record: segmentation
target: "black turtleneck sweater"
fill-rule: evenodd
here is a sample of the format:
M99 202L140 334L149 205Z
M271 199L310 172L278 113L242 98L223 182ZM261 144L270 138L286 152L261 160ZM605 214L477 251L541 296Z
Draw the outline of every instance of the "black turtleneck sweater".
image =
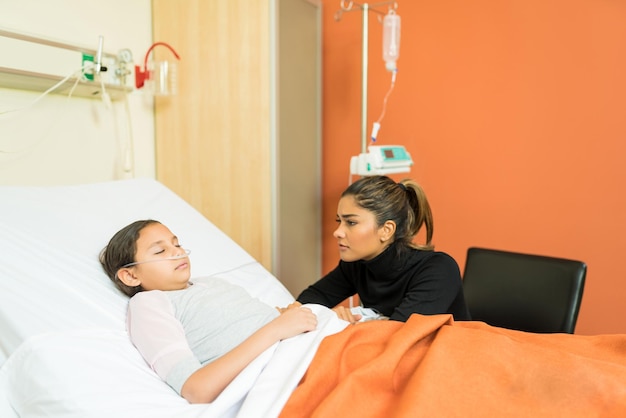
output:
M340 261L338 266L325 276L302 292L297 299L300 303L317 303L331 308L357 293L363 306L374 309L393 320L406 321L412 313L426 314L438 314L451 313L455 320L470 320L470 315L465 303L459 267L455 260L446 253L420 250L406 247L400 248L393 244L373 260L349 262Z

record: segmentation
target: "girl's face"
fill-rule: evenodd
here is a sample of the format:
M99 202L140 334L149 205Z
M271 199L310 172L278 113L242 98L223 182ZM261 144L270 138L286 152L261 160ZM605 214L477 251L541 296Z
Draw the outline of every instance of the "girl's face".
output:
M135 285L140 284L144 290L179 290L187 287L190 277L190 262L188 257L176 259L168 259L166 258L184 254L184 250L178 242L178 238L166 227L159 223L153 223L143 228L140 232L136 245L135 261L140 264L126 268L134 280L138 280ZM151 262L141 263L145 261Z
M392 236L395 231L395 224L389 225L389 221L384 226L378 227L375 217L371 212L362 208L355 203L353 196L346 196L341 198L338 205L337 216L338 228L334 231L333 235L338 241L340 256L342 260L348 262L360 260L370 260L382 253L385 248L390 245Z

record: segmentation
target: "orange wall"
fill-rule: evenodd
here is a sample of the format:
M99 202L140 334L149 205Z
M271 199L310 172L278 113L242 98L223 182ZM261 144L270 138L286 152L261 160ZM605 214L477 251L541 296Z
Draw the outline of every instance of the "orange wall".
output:
M389 101L377 143L406 145L415 162L410 176L424 185L435 213L435 247L452 255L463 269L467 247L479 246L579 259L588 263L587 282L577 328L579 334L626 333L626 284L622 262L626 247L626 1L615 0L399 0L398 12L402 19L402 36L397 83ZM360 152L361 60L361 12L344 13L339 22L332 18L341 5L339 0L324 0L323 181L323 272L335 267L339 257L332 234L338 196L348 183L350 157ZM378 116L391 79L381 60L381 26L370 12L369 116L367 129Z

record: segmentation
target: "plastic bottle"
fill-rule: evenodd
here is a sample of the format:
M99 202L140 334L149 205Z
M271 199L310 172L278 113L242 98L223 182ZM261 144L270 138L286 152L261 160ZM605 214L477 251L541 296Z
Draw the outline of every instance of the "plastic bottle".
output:
M400 31L401 25L400 16L396 14L392 9L383 19L383 60L385 61L386 69L393 72L397 70L396 62L399 58L400 38Z

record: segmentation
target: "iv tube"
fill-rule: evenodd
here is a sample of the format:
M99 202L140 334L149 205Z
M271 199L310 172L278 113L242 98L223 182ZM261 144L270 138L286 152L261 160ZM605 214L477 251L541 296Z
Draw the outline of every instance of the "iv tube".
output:
M390 10L383 19L383 60L385 61L386 69L393 72L397 70L396 62L399 58L400 38L400 33L401 25L400 16L396 14L394 10Z
M385 62L385 66L388 71L392 72L391 84L389 89L383 100L383 109L378 119L373 124L371 136L371 141L375 142L381 125L380 124L385 114L387 101L394 88L398 69L396 62L399 57L400 39L400 33L401 25L400 16L395 13L395 10L390 9L383 19L383 59Z
M391 84L388 91L385 96L383 101L383 105L381 113L379 117L373 124L371 138L372 143L375 143L378 133L381 126L381 122L386 112L386 108L388 99L392 92L395 86L396 77L397 73L397 68L392 74Z

